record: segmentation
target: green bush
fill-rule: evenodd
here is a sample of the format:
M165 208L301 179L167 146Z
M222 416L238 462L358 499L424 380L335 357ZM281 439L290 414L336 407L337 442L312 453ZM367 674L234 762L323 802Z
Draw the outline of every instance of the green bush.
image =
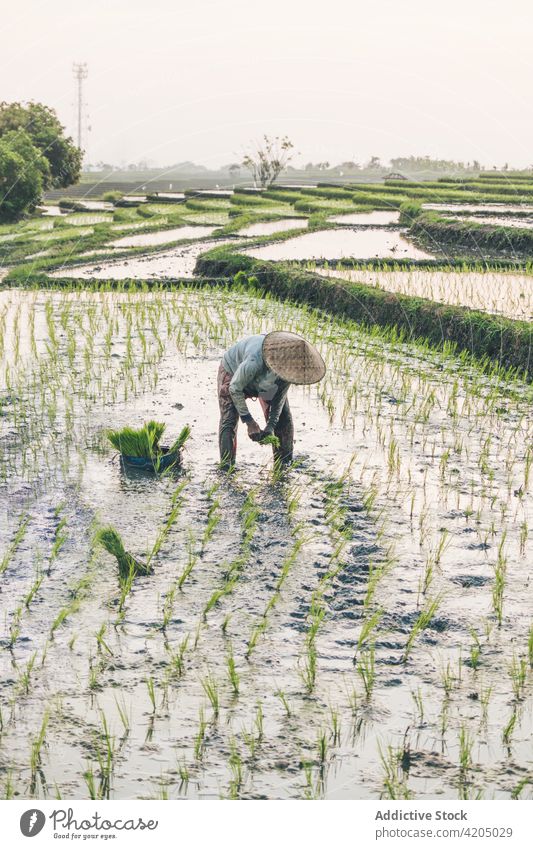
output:
M111 190L104 193L102 197L103 201L113 203L115 203L120 200L124 197L124 193L116 190Z
M40 200L43 186L43 182L48 166L39 151L33 144L29 136L22 130L6 133L0 138L0 221L14 221L25 213L33 210Z

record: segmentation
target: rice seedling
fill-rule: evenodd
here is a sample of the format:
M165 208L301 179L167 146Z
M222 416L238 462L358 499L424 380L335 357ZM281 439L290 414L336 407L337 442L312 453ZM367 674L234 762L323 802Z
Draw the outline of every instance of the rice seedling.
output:
M31 604L38 592L40 588L43 581L44 576L39 567L37 567L35 578L24 598L24 605L28 611Z
M213 717L215 720L218 718L220 709L220 703L218 683L210 673L201 681L202 687L211 704L213 711Z
M378 751L384 774L383 781L385 798L392 799L410 799L412 794L408 787L406 780L406 776L403 766L405 758L405 752L404 748L395 748L390 745L384 750L378 741Z
M417 712L417 721L419 725L422 725L424 721L424 714L425 716L423 696L420 686L416 692L411 690L411 696L415 705Z
M236 668L235 659L230 644L226 658L226 664L228 673L228 677L235 697L239 696L240 678Z
M109 526L99 530L95 536L95 542L101 545L111 554L116 558L119 570L119 576L122 582L138 575L146 575L150 571L147 565L139 561L126 551L121 538L117 531L113 527Z
M364 650L361 654L357 665L356 670L361 678L367 701L371 697L375 682L375 647L372 642L369 647Z
M263 712L262 703L258 702L256 706L256 710L254 722L256 728L258 741L262 741L264 734L264 716Z
M406 643L402 660L405 664L410 654L414 644L419 635L427 628L433 619L441 603L441 596L428 600L425 607L421 610L419 615L414 623Z
M29 515L24 515L20 520L16 531L10 544L9 545L0 562L0 576L8 569L9 564L23 540L25 536L29 523L30 519Z
M152 677L150 677L145 680L148 695L150 702L152 710L152 714L155 714L156 710L156 700L155 687L154 682Z
M119 717L123 726L124 732L124 737L127 737L130 731L131 727L131 721L130 714L126 706L124 696L122 696L120 702L115 695L115 703Z
M233 736L230 741L230 754L228 763L232 776L232 780L230 781L229 794L229 799L238 799L240 795L243 781L242 761L237 746L235 738Z
M339 715L338 710L336 710L330 706L329 710L330 718L331 734L332 742L334 746L340 743L341 737L341 731Z
M31 678L34 668L37 656L37 650L32 653L32 654L23 669L20 673L17 682L15 692L17 696L22 695L26 695L29 693L31 684Z
M196 539L192 531L189 528L187 539L186 549L187 553L187 561L186 565L178 579L177 586L181 590L184 584L192 572L198 560L198 555L196 551Z
M472 768L472 751L474 743L474 740L467 728L465 724L461 724L459 731L459 736L458 740L459 744L459 765L461 774L463 775Z
M196 760L201 760L205 749L205 743L207 724L205 717L203 708L200 708L199 715L199 721L198 730L194 742L194 756Z
M516 701L520 701L523 697L527 676L527 662L525 657L517 657L513 652L512 661L508 666L508 670L511 681L512 689Z
M507 559L504 553L504 549L506 538L506 532L504 532L498 548L497 560L494 566L494 578L492 592L493 609L500 628L503 620L503 604L507 565Z
M525 776L519 780L513 789L511 793L511 799L516 800L520 798L522 792L526 786L533 783L533 779L529 776Z
M502 734L502 741L509 750L518 717L517 709L515 704L515 706L512 713L507 723L503 729Z
M42 761L42 750L45 743L46 734L50 718L50 711L45 708L38 734L31 744L30 763L30 769L33 783L36 772L41 767Z
M176 652L169 651L169 674L179 679L184 674L185 668L185 655L188 648L190 634L187 634L180 643Z
M274 694L280 701L287 717L290 717L292 714L292 709L290 704L285 693L279 688Z

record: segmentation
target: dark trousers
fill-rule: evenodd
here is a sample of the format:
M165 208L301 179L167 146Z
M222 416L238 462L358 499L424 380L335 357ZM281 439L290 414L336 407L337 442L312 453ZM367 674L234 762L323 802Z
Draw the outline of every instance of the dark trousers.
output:
M232 376L220 363L218 374L218 396L220 412L219 431L218 430L220 457L222 464L230 465L234 464L236 458L237 442L237 431L239 416L230 394L229 387ZM288 399L286 399L274 432L280 442L279 450L273 446L274 459L287 463L292 461L293 455L294 429ZM267 422L270 410L270 403L260 398L259 399L265 418Z

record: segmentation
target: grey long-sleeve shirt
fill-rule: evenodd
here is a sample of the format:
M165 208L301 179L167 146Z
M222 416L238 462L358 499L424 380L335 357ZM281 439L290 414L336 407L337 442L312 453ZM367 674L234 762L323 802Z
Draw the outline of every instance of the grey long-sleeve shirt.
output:
M260 334L245 338L234 345L223 355L222 363L226 371L232 374L229 390L233 401L242 421L247 422L252 420L246 401L246 396L262 398L270 403L270 410L267 424L265 429L272 432L278 422L290 384L283 380L267 367L263 359L262 350L265 334Z

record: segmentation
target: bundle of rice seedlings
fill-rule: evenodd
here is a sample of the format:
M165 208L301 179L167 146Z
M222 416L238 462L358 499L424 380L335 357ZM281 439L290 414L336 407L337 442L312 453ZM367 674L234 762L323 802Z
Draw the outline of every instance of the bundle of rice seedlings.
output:
M137 430L127 427L120 430L108 432L108 437L111 443L120 453L128 456L146 458L154 458L157 454L161 453L159 447L159 441L165 429L165 424L157 422L152 420L148 422L141 428Z
M109 526L99 530L96 534L95 541L100 544L111 554L116 558L118 564L120 580L125 580L132 576L149 574L150 570L148 566L139 561L126 551L121 538L117 531L113 527Z
M268 434L258 441L262 445L271 445L278 449L280 446L280 441L278 437L273 434Z
M112 445L122 454L132 457L149 458L155 461L164 454L159 443L165 429L165 424L154 421L149 421L141 428L137 430L127 427L117 431L108 431L108 437ZM178 453L189 437L191 432L190 427L186 424L167 453Z
M170 453L178 453L181 449L190 436L191 432L190 426L184 426L179 435L175 441L170 448Z

